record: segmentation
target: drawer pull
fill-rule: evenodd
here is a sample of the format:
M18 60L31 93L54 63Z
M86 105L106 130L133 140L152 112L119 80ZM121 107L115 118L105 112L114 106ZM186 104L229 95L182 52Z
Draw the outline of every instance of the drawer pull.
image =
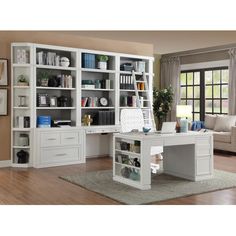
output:
M66 153L62 153L60 154L56 154L56 156L66 156Z
M67 137L66 139L73 140L71 139L75 139L75 137Z
M52 141L57 140L54 138L50 138L47 140Z

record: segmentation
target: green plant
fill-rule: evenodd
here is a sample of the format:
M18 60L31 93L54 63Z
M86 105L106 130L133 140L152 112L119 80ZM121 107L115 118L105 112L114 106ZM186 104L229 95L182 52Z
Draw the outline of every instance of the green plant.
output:
M107 62L109 58L107 55L98 55L97 58L98 61L101 62Z
M28 81L28 79L26 75L21 74L20 76L19 74L18 78L17 76L18 82L23 83L27 83Z
M161 125L164 120L165 122L169 111L171 110L171 106L173 101L173 90L171 86L169 87L164 89L160 89L154 88L153 93L153 111L158 121L159 126Z

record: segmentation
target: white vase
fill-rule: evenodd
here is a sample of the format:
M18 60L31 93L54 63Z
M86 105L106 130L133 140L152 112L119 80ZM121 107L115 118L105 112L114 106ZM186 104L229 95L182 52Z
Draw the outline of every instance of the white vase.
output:
M98 61L98 69L101 69L106 70L107 68L107 62L100 61L99 63Z

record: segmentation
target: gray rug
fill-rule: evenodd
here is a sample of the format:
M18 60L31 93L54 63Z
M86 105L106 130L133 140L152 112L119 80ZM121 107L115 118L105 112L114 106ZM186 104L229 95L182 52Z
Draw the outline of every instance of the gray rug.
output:
M236 174L228 172L217 170L214 171L214 178L212 179L195 182L189 181L184 179L171 176L165 174L153 175L152 178L152 186L151 190L139 190L119 183L112 180L112 170L105 170L107 171L88 172L81 174L71 176L67 176L59 177L72 183L83 187L91 191L98 193L125 204L146 204L159 201L181 197L223 189L234 187L236 187Z

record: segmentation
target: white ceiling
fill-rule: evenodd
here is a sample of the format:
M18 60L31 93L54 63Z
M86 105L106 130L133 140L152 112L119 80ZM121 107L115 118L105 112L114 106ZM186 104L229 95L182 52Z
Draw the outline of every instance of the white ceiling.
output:
M154 53L159 54L175 53L175 52L191 50L202 48L232 44L236 43L236 31L67 31L68 34L73 34L90 37L94 37L106 39L127 41L154 44Z

